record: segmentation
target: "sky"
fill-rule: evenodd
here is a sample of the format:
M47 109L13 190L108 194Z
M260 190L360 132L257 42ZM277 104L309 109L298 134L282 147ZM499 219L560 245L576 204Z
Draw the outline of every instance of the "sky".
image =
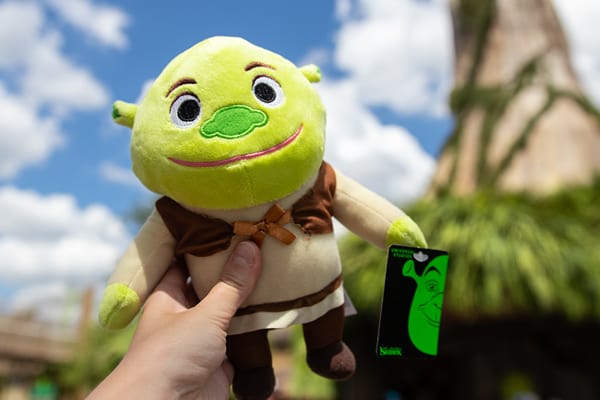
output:
M40 319L69 319L78 313L78 296L86 287L95 287L98 296L117 259L136 232L130 216L136 208L150 205L155 197L137 181L130 169L129 148L130 131L111 122L111 103L118 99L137 103L148 85L174 56L204 39L216 35L239 36L282 55L299 66L313 62L321 67L324 79L316 85L328 112L326 159L343 172L400 205L418 199L426 189L435 167L435 160L454 123L445 102L452 85L453 48L447 0L307 0L300 2L265 1L247 2L229 0L182 2L114 0L0 0L0 314L34 311ZM600 46L595 29L600 16L600 2L589 0L554 0L570 43L574 64L587 93L600 105Z

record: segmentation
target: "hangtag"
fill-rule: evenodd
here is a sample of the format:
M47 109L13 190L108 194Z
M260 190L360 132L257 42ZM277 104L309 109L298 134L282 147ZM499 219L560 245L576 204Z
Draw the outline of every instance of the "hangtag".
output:
M438 353L438 345L443 299L448 263L448 253L440 250L415 248L396 245L391 245L388 250L386 275L380 315L376 355L382 358L398 357L405 358L420 358L435 357Z

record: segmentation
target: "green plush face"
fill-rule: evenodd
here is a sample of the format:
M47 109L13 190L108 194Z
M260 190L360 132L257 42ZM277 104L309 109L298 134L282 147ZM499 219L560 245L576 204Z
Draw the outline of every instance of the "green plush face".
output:
M319 78L317 67L298 68L279 55L253 45L239 38L215 37L201 42L173 59L155 81L138 107L120 102L115 103L114 118L118 122L133 128L131 152L134 171L143 184L151 190L168 196L187 206L226 209L243 208L275 200L292 193L315 174L319 167L323 157L325 113L321 102L311 83Z

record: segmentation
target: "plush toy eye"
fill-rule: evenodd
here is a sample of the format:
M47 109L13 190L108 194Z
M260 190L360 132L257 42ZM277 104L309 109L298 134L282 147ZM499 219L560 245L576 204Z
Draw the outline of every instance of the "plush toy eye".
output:
M271 78L266 76L258 76L253 83L252 90L255 97L259 102L268 107L275 107L281 104L284 99L284 94L282 89L278 82Z
M185 128L190 126L197 122L200 118L201 112L201 105L199 100L194 94L186 93L178 97L172 104L170 112L171 120L174 125L180 128Z

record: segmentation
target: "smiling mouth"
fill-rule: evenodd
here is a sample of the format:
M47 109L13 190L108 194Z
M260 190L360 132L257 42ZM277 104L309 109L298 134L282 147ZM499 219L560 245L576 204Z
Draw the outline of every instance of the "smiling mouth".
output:
M421 311L425 317L426 321L431 325L435 327L439 327L440 325L440 320L439 315L437 318L435 315L431 315L430 310L424 305L420 305L419 307L419 311Z
M207 161L190 161L182 160L172 157L168 157L168 159L176 164L188 167L214 167L221 166L244 160L247 160L270 154L279 150L285 147L294 141L299 136L303 129L303 124L300 124L295 133L283 141L269 148L255 152L235 156L221 160Z

